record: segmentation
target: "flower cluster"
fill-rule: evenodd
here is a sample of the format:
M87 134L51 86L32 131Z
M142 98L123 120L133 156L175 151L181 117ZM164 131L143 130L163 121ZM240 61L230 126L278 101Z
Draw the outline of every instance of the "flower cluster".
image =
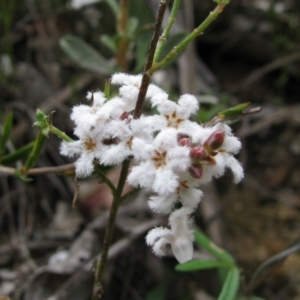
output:
M76 162L76 173L78 177L86 177L93 172L94 164L111 165L120 164L125 158L133 157L134 164L128 177L128 181L132 186L146 188L152 195L149 200L149 206L155 212L169 215L170 229L164 228L154 228L148 234L146 240L147 244L153 246L154 253L159 256L165 255L170 245L176 259L181 263L191 259L193 252L193 239L191 214L197 208L202 196L201 186L216 177L222 176L227 168L231 169L235 183L239 182L243 177L243 169L237 160L233 156L241 149L241 143L232 133L230 128L225 123L219 123L212 127L203 126L188 119L191 115L197 113L199 107L197 99L193 96L188 94L182 95L177 103L170 100L167 93L151 83L145 96L157 110L159 114L147 116L142 115L139 119L133 119L131 113L135 107L141 82L141 75L135 76L120 73L112 76L111 83L120 86L118 96L107 100L101 92L88 93L87 98L91 101L91 105L80 105L74 107L71 116L76 126L74 133L79 139L73 142L63 142L61 148L61 154L69 156L79 156Z

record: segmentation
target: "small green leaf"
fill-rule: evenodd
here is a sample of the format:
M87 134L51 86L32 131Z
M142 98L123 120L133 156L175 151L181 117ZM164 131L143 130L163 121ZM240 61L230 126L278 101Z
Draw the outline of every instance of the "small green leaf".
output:
M36 122L34 122L33 126L37 126L38 127L42 130L42 134L48 137L48 136L50 132L50 126L48 118L48 116L43 113L40 109L37 109L36 113L36 117L38 121Z
M236 299L239 300L267 300L265 299L260 297L254 296L243 296L243 297Z
M14 174L14 176L20 180L25 183L27 183L32 181L32 179L25 176L19 171L21 170L16 170Z
M247 103L243 103L228 109L218 113L218 117L220 118L224 118L232 116L238 116L244 113L244 111L250 104L250 102L245 102Z
M13 119L13 115L10 111L6 116L4 122L2 132L0 138L0 155L2 155L5 151L5 147L7 142L10 137L12 127Z
M24 168L24 171L27 171L32 168L35 164L37 159L38 159L46 140L46 136L41 132L43 131L39 131L36 138L31 152L29 156L26 161Z
M231 264L226 263L214 260L193 260L183 264L179 264L176 266L176 270L179 271L192 271L208 269L217 268L230 268L231 266Z
M118 2L115 0L106 0L106 2L109 6L113 12L116 17L118 16L120 8L119 10L119 7Z
M135 17L131 17L128 19L127 30L126 34L128 38L133 38L137 30L139 23L138 19Z
M225 263L229 264L234 265L234 260L230 254L213 243L208 237L198 230L196 230L194 234L196 243L198 244L206 250L211 254L215 256L217 259Z
M16 162L16 161L21 159L31 151L33 147L34 143L35 142L32 142L20 148L13 152L3 156L2 158L1 156L1 162L3 165L7 165Z
M115 44L115 39L111 37L108 35L103 34L102 36L101 34L100 40L106 47L114 53L118 52L117 51L116 42Z
M145 299L148 300L164 300L165 298L165 293L166 295L165 288L164 286L158 286L153 289L147 294Z
M98 52L83 40L77 37L70 35L68 35L60 39L59 43L64 52L79 66L87 70L96 72L102 74L108 75L112 73L112 68L109 64L107 60Z
M235 300L238 291L240 280L239 269L235 267L234 267L230 269L227 275L225 282L223 286L220 294L217 300Z

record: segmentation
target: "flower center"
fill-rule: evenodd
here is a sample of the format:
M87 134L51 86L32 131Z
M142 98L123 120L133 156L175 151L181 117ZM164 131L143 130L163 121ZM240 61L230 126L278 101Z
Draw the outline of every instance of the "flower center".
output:
M176 111L175 111L170 115L165 115L165 117L167 120L167 126L169 127L173 127L177 129L178 129L179 124L183 122L184 120L183 118L179 118Z
M156 168L157 169L161 167L166 165L166 157L167 153L166 151L160 152L157 150L155 150L155 156L151 158L152 160L153 161L154 161Z
M96 147L97 144L93 141L93 139L89 137L89 138L84 141L84 144L85 150L90 151L94 151Z

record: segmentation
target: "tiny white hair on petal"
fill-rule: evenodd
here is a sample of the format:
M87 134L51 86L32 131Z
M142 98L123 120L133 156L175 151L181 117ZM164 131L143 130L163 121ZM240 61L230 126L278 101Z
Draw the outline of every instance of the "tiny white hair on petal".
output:
M70 116L71 120L72 120L77 124L82 120L82 116L87 115L85 114L90 114L92 108L86 105L82 104L80 105L75 106L72 108L72 112Z
M112 145L103 150L99 158L102 164L106 166L110 166L117 165L123 162L131 153L131 151L126 147L124 143L120 143L117 145Z
M132 103L130 104L134 104L136 102L138 95L139 91L139 87L137 87L133 85L126 85L121 87L120 86L119 92L122 97L126 99L126 101L130 101L130 99Z
M203 193L201 190L194 188L191 188L184 190L185 191L180 194L180 200L183 206L188 208L192 210L193 211L195 211L199 204L203 195Z
M161 130L166 127L166 119L163 117L159 115L148 116L144 116L142 115L139 119L135 119L131 120L130 125L131 129L137 136L150 137L148 138L153 137L154 132L160 131Z
M165 195L176 192L176 190L178 186L178 176L170 170L166 168L160 168L160 170L157 170L154 182L152 188L155 193L157 193L161 195Z
M79 159L75 162L76 175L81 178L87 177L88 176L93 172L94 168L93 161L94 155L91 153L83 152Z
M176 210L172 212L172 213L169 217L169 225L170 223L172 233L176 236L188 236L192 241L193 239L193 232L191 228L192 222L190 215L192 212L192 210L186 207L182 207L182 208Z
M204 143L215 130L213 128L209 127L202 127L200 124L199 127L197 131L196 132L192 132L192 141L193 143L197 143L204 144Z
M161 101L161 102L157 104L157 110L158 110L160 114L165 115L169 115L173 113L173 112L178 110L178 104L170 100L164 100L166 101Z
M141 164L137 166L132 167L131 171L127 178L128 183L132 186L135 187L139 186L145 188L149 190L151 190L152 186L155 176L155 169L152 163L147 161L146 162Z
M239 139L234 136L225 136L225 139L223 145L220 147L226 149L226 151L230 153L235 154L239 152L242 146L242 145Z
M150 230L147 235L146 237L146 241L147 245L151 246L155 244L157 241L159 239L163 237L167 237L172 235L171 230L163 227L157 227L155 228Z
M93 106L96 107L102 107L104 104L106 100L103 93L100 91L96 91L95 93L94 91L93 98Z
M156 256L160 256L159 257L167 255L168 246L170 243L170 241L169 240L165 238L161 238L154 244L152 250L153 248L153 252Z
M175 194L171 194L169 195L165 195L151 196L148 202L149 207L155 212L161 214L169 214L172 210L175 204L177 199L177 195Z
M188 147L178 146L179 147L175 147L168 151L168 166L172 168L173 171L179 172L186 171L190 165L191 163L190 155L189 154L190 150Z
M112 137L117 137L121 140L127 139L132 135L132 131L130 129L129 125L125 120L115 119L116 120L111 120L107 129L107 134L108 134Z
M165 102L165 101L169 101L168 98L168 94L166 92L162 92L160 93L155 94L151 97L150 101L152 104L152 106L158 106Z
M133 138L131 146L135 161L136 160L148 160L150 157L153 150L153 145L151 144L146 143L143 138L134 137L136 138Z
M164 92L161 88L156 85L152 83L151 83L148 88L146 96L147 98L151 98L155 95L160 93L164 93Z
M175 257L178 261L180 263L184 263L191 260L193 256L193 243L188 237L184 236L179 236L181 237L176 237L172 243L171 242L172 251Z
M111 83L115 85L133 85L140 84L141 82L142 76L141 74L137 75L130 75L123 73L117 73L112 76Z
M78 141L69 142L63 141L60 146L60 154L65 155L63 156L73 157L80 154L82 151L82 143L79 139Z
M154 142L155 146L156 146L160 149L167 150L173 148L174 146L178 146L177 137L177 135L178 131L174 128L167 128L163 130L155 137Z
M227 165L231 170L233 174L233 182L235 183L239 183L244 177L244 172L242 167L240 163L232 156L228 156L226 159L227 161Z
M185 94L181 96L178 101L178 105L180 106L180 111L183 117L187 118L192 114L196 113L198 111L199 107L199 103L196 97L192 95L188 94Z

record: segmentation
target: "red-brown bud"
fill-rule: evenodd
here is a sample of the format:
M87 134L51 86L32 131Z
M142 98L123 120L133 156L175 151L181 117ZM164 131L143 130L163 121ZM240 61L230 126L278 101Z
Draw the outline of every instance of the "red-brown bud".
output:
M205 142L204 145L205 149L209 152L214 152L212 151L216 150L221 147L224 141L225 136L225 132L221 130L216 130L218 131L213 132Z
M203 170L202 166L196 164L192 164L189 168L189 171L191 175L193 178L197 178L197 179L201 178L203 174Z
M186 137L179 137L178 140L178 144L182 146L190 147L191 146L191 142L190 138Z
M129 117L129 112L124 111L120 117L121 120L127 120Z
M190 156L192 159L192 160L196 161L200 161L205 159L207 155L206 150L201 146L197 146L193 147L190 151Z

